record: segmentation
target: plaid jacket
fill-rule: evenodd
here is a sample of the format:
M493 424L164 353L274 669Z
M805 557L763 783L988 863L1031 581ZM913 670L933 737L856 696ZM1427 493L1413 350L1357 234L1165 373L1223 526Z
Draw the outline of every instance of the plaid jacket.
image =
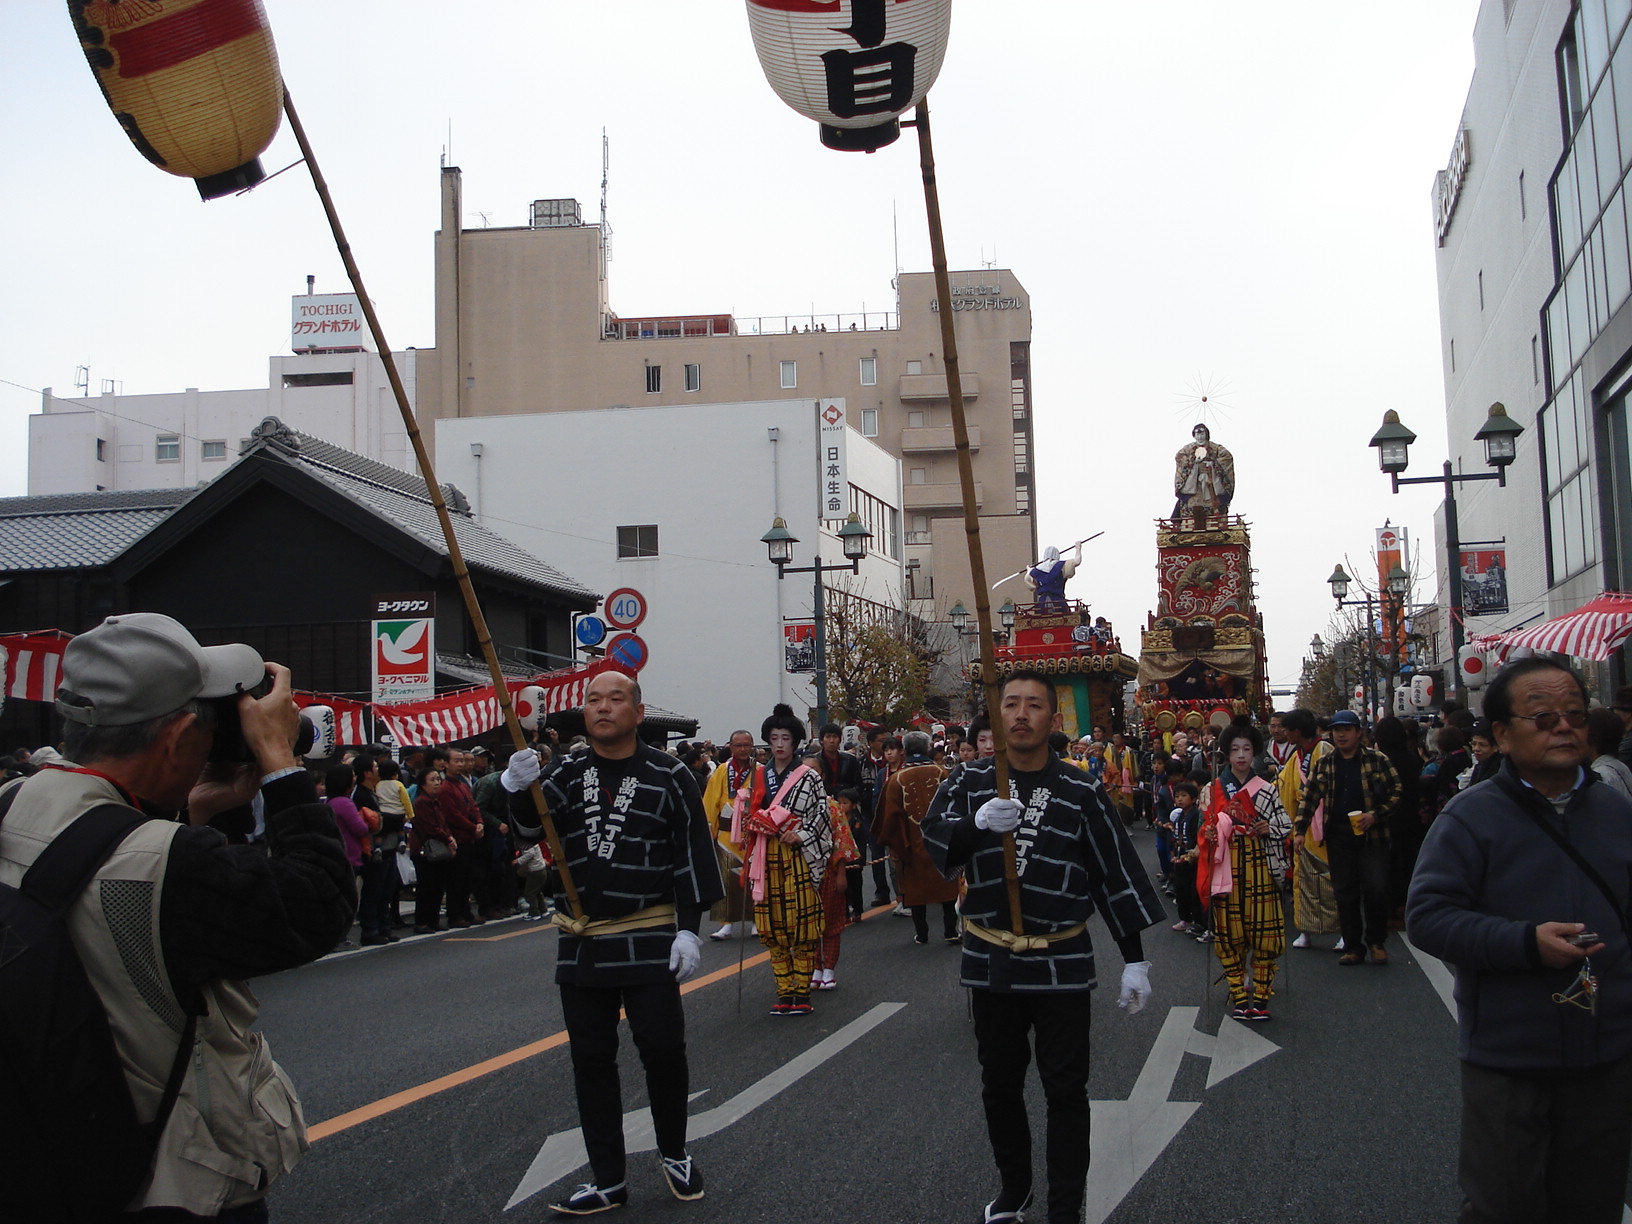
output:
M1363 809L1376 816L1376 821L1366 835L1368 840L1387 840L1387 817L1399 802L1402 790L1401 780L1394 766L1382 752L1362 746L1359 750L1362 794L1365 800ZM1303 791L1295 828L1300 835L1306 833L1317 807L1335 797L1337 763L1342 754L1330 749L1313 762ZM1324 819L1329 838L1333 829L1347 825L1346 815L1328 810Z

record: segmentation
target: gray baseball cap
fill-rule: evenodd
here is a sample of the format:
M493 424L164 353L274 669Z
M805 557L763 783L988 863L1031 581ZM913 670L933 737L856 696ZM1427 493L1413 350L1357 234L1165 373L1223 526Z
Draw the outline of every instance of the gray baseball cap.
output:
M64 651L55 708L68 720L93 726L124 726L144 722L174 712L192 700L222 698L256 687L266 676L265 662L254 649L242 643L203 647L181 623L164 614L144 612L110 616L96 627L73 638Z

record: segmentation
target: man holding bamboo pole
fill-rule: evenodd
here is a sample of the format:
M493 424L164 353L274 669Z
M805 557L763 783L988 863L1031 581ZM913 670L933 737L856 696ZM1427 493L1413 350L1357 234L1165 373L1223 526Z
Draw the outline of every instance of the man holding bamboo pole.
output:
M594 1179L551 1207L559 1214L592 1214L622 1206L627 1200L622 1098L617 1064L619 1009L626 1015L643 1065L662 1173L673 1195L686 1201L703 1197L702 1178L686 1151L688 1069L679 987L700 965L701 946L697 933L703 913L724 894L707 821L693 773L673 757L639 741L637 729L645 714L635 677L609 669L590 680L583 705L589 748L565 755L541 781L582 906L582 917L568 917L565 896L558 896L555 924L561 928L556 973L568 1035L583 1137ZM517 816L532 816L529 788L540 774L536 753L517 751L501 778Z
M1018 1224L1032 1200L1032 1145L1023 1088L1033 1046L1047 1106L1047 1220L1071 1224L1080 1218L1089 1163L1089 992L1095 987L1094 952L1085 924L1097 906L1125 960L1119 1006L1134 1014L1150 999L1150 982L1139 932L1164 918L1163 908L1104 787L1077 768L1052 756L1046 740L1060 724L1056 690L1047 676L1016 670L1002 684L997 718L1005 736L1011 798L998 798L995 758L967 763L941 786L922 825L925 843L944 876L965 876L962 984L971 989L984 1109L1002 1190L983 1213L986 1224ZM1019 921L1010 908L1003 842L1012 833L1017 863Z

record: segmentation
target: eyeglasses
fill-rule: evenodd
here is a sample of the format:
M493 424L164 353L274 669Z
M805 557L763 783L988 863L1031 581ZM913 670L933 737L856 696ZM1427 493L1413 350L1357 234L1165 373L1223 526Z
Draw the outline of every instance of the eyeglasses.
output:
M1512 718L1532 721L1539 732L1549 732L1555 729L1561 718L1572 728L1579 729L1586 725L1588 714L1586 710L1578 709L1572 709L1564 711L1545 711L1532 715L1513 714Z

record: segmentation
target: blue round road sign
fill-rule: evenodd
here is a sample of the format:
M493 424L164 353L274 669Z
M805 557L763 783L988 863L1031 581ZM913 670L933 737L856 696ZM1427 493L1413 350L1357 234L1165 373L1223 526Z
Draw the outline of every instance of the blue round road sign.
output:
M606 648L606 657L620 666L635 672L639 671L646 665L649 655L648 645L643 639L632 633L622 633L611 639Z
M583 615L576 622L575 633L577 642L583 647L593 647L599 645L605 638L607 631L606 623L600 618L592 615Z

